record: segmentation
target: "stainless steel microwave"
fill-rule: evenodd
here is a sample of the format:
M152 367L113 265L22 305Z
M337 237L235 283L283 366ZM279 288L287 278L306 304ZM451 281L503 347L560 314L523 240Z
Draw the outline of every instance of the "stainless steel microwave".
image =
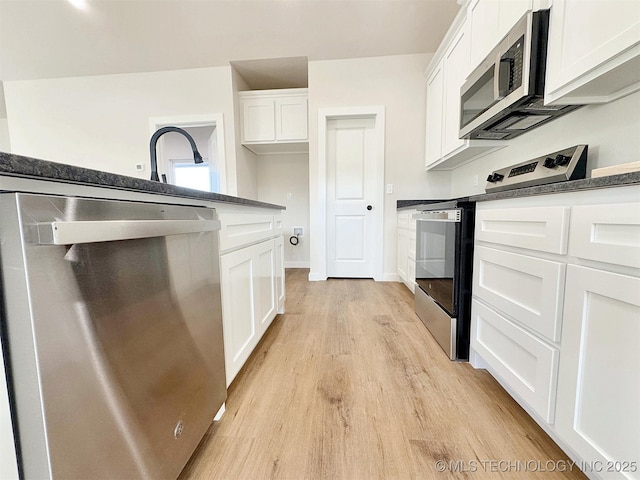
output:
M544 89L549 19L549 9L527 13L480 65L471 74L461 88L460 117L460 138L504 140L508 140L577 108L580 105L544 105Z

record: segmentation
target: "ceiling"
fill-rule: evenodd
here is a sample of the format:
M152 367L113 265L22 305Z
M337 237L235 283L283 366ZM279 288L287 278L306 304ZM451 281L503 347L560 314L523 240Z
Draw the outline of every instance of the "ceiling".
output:
M272 76L306 76L306 59L311 61L434 52L460 7L455 0L85 0L85 9L74 8L68 0L0 0L0 81L22 80L156 71L234 65L252 88L273 80Z

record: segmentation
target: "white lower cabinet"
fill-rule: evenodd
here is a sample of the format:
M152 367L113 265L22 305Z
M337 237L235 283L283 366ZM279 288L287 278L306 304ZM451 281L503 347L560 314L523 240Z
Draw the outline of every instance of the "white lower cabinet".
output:
M640 185L606 189L477 203L470 359L475 367L486 367L547 432L553 437L590 479L640 479L640 284Z
M573 448L582 459L594 465L602 478L640 479L640 347L640 278L570 264L567 275L561 361L560 361L556 427L558 435Z
M251 354L278 313L284 313L285 302L284 246L282 234L282 215L278 213L259 211L240 212L230 209L218 213L221 222L220 241L220 273L223 326L227 386L231 383Z
M276 294L278 283L282 292L278 291L279 296L284 296L283 275L281 268L276 269L276 259L278 250L275 238L222 255L220 259L220 271L227 385L229 385L248 358L277 313L278 303L281 299Z
M279 236L274 240L275 244L275 286L277 313L282 314L284 313L285 296L285 285L284 262L284 244L283 237Z
M397 272L400 279L412 293L415 289L415 271L416 241L416 221L412 218L416 211L415 209L399 211L398 214L397 247Z

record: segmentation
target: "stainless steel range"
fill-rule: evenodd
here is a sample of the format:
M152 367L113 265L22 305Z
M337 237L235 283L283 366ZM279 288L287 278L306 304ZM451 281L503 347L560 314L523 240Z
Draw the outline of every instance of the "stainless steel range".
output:
M472 276L475 203L462 199L430 204L414 215L416 222L416 273L415 308L417 314L451 360L468 360L470 325L471 283Z

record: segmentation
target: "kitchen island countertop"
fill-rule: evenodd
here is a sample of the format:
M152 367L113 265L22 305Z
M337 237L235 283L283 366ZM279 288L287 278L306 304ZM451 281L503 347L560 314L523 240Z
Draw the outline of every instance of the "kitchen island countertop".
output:
M148 194L146 199L153 202L154 196L162 195L164 199L172 197L178 199L195 201L195 203L212 202L234 206L248 206L262 208L284 210L283 206L232 196L191 189L149 180L43 160L4 152L0 152L0 191L34 191L44 193L63 193L61 187L74 185L80 187L99 187L100 191L90 188L76 189L81 194L89 195L93 192L103 191L106 189L119 191L123 193Z

